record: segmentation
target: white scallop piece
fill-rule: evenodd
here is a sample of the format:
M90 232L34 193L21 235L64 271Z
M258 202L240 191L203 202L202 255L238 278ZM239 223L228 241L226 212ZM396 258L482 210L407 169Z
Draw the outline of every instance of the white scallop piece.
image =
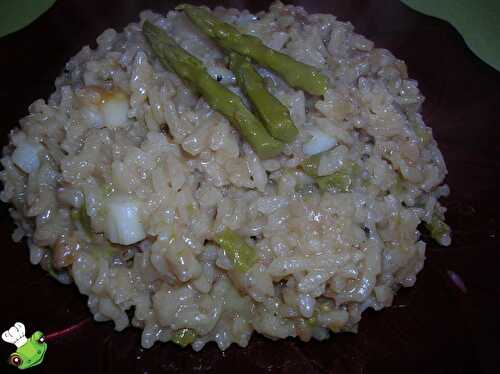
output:
M104 118L104 122L105 126L112 129L126 126L128 117L128 98L124 95L117 94L109 99L104 101L102 105L101 110Z
M114 196L107 204L106 231L106 236L111 242L124 245L129 245L135 243L144 239L146 235L139 214L140 203L126 196Z

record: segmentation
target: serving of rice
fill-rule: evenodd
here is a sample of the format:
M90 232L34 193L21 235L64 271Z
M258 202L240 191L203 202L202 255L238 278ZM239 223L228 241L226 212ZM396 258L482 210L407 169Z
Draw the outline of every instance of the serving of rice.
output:
M88 305L96 321L112 320L117 331L132 325L143 329L141 344L148 349L157 341L173 341L200 351L208 341L215 341L222 351L234 343L246 347L254 330L272 339L298 337L304 341L327 338L331 332L355 331L364 309L389 307L398 288L413 286L424 264L426 244L421 240L420 227L443 221L445 209L437 200L450 192L443 182L447 171L444 160L420 113L424 99L415 81L408 78L406 65L386 50L375 48L371 41L353 32L353 26L326 14L309 14L299 7L274 3L268 11L254 15L245 10L214 8L214 15L247 33L259 37L267 46L319 69L329 80L329 88L323 96L313 96L290 87L273 72L259 67L269 90L288 108L300 135L276 158L261 160L224 117L212 109L174 74L162 68L142 34L141 25L146 19L163 28L179 45L202 61L212 76L241 96L221 50L189 21L182 11L170 11L165 17L150 11L141 12L139 23L130 23L121 34L109 28L97 38L97 49L85 47L67 63L64 72L55 82L56 89L47 102L40 98L29 107L29 113L12 132L1 161L2 201L12 204L10 212L17 226L12 239L26 238L32 264L39 264L62 283L74 282L82 294L88 296ZM317 174L327 176L349 162L356 166L349 189L321 191L299 166L307 157L322 152ZM258 259L248 271L238 271L226 252L214 243L214 235L228 228L242 236L256 251ZM449 231L435 230L433 237L442 245L450 245Z

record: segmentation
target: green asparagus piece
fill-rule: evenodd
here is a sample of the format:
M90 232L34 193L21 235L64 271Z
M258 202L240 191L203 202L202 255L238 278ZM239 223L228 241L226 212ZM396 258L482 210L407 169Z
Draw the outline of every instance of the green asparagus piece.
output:
M230 229L226 228L225 230L215 236L216 243L225 251L226 255L230 258L234 265L236 270L243 272L247 271L254 265L257 260L257 257L255 249L247 244L244 239Z
M288 143L293 141L298 134L298 131L290 117L288 109L275 97L269 93L261 76L256 72L249 59L239 54L232 52L230 55L230 68L236 76L237 82L240 87L252 103L254 107L270 134L275 138Z
M447 245L446 241L450 234L451 230L449 226L436 214L433 214L432 218L430 222L425 224L425 225L433 239L440 244Z
M300 167L304 172L306 174L314 178L318 177L317 171L319 166L321 155L321 153L310 157L306 159L301 163Z
M172 338L172 342L179 345L183 348L192 343L193 343L196 338L196 333L191 329L187 328L183 328L183 329L178 330Z
M303 63L299 62L284 54L267 47L262 43L260 39L254 36L243 34L233 26L219 20L206 9L192 5L184 4L177 8L184 10L187 15L194 24L203 32L216 41L219 45L225 49L230 50L251 58L260 64L274 71L278 74L292 87L301 89L313 95L322 95L327 89L327 78L316 69Z
M143 31L152 48L159 60L165 68L172 70L186 83L201 94L212 108L223 114L253 148L259 157L263 159L275 157L280 153L284 144L273 138L258 119L247 109L240 98L215 80L209 75L200 61L183 49L160 28L147 21L143 24Z
M334 188L342 192L349 192L351 189L353 181L353 174L355 174L357 165L351 161L345 162L345 165L335 172L325 176L319 176L317 172L320 162L321 154L317 154L303 161L300 166L304 173L314 178L315 181L321 191L326 191Z
M326 176L317 177L316 182L318 186L321 191L327 191L333 188L341 192L350 192L352 185L352 177L351 173L347 170L341 170Z

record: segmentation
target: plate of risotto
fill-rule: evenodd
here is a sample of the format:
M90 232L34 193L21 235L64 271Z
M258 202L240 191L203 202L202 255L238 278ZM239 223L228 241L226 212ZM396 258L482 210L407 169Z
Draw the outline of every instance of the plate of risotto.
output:
M442 200L450 194L445 161L423 112L424 96L406 63L355 30L352 24L328 11L276 2L249 9L212 3L204 4L181 4L151 11L142 3L122 25L104 25L93 38L73 48L50 81L55 81L46 95L33 98L26 115L6 127L0 174L2 209L10 213L9 236L18 244L23 275L37 274L36 294L55 295L45 302L59 304L64 311L38 319L35 328L65 331L77 336L77 331L105 332L119 343L123 336L135 336L127 348L141 365L141 356L166 349L197 361L207 351L218 357L235 353L247 355L274 345L303 354L299 351L344 344L341 340L378 335L382 345L384 326L399 322L394 312L411 293L426 262L426 250L430 245L444 252L451 243L451 230L445 219L446 208ZM377 319L378 329L364 330L365 315ZM466 289L457 273L448 272L458 289ZM77 300L83 307L68 306L64 293ZM210 370L206 362L196 361L200 370ZM315 372L314 363L300 370ZM47 358L57 349L49 343ZM165 366L172 357L161 358ZM55 333L48 337L67 339Z

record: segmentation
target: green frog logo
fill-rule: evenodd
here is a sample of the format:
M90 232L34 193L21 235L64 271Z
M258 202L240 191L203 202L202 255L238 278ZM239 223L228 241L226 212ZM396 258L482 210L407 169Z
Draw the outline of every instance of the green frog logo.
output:
M3 332L2 339L7 342L14 344L17 348L15 352L10 355L8 363L20 369L26 369L40 364L43 360L47 347L43 333L39 331L34 332L29 339L26 338L25 333L25 325L17 321L11 328Z

